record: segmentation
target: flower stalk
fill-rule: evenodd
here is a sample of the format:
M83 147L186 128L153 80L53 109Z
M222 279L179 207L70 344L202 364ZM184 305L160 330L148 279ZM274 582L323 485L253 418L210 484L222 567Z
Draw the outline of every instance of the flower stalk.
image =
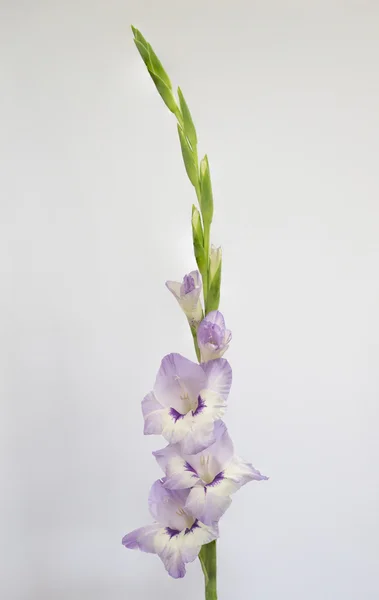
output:
M152 485L148 500L149 511L154 519L153 523L132 531L124 536L122 542L124 547L158 555L172 578L181 578L185 576L187 564L199 557L205 580L205 600L217 600L217 562L216 541L219 536L219 521L232 502L231 496L249 481L261 481L267 478L237 454L223 419L232 382L232 368L223 355L228 349L232 334L226 327L224 317L219 310L222 262L222 249L211 245L211 227L213 216L213 196L209 163L207 155L199 162L196 129L188 106L180 88L175 96L170 79L151 46L137 29L132 27L135 44L163 101L176 118L180 146L186 173L196 193L198 207L193 204L191 219L194 254L198 268L185 275L181 281L167 281L166 286L175 298L187 320L192 334L197 359L196 363L177 353L168 354L162 360L153 389L141 400L145 435L162 435L168 445L152 453L165 474Z
M204 575L205 583L205 600L217 600L217 551L216 540L215 540L203 546L199 554L199 558Z

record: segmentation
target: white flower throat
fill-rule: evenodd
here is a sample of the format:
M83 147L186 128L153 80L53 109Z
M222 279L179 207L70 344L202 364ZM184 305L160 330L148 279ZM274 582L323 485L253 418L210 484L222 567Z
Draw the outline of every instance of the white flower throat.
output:
M211 461L211 455L202 455L200 458L201 472L200 470L199 474L204 483L207 484L212 482L214 478L214 474L211 471L210 463Z
M187 529L191 529L192 526L195 520L194 518L186 513L182 507L179 507L177 511L176 510L176 514L184 520L185 526Z
M181 378L177 375L175 375L174 378L180 388L180 398L183 403L184 412L195 411L198 403L196 398L192 399L188 390Z

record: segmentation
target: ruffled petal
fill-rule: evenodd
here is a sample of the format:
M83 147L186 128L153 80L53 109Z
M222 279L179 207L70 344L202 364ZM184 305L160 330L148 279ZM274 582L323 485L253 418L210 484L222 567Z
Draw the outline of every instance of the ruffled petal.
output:
M186 531L179 541L181 549L182 558L185 563L189 563L195 560L200 552L202 545L209 543L218 537L219 534L217 525L212 525L208 526L198 520L191 528L192 529Z
M148 526L137 529L126 535L124 537L122 540L122 544L127 548L132 549L138 549L145 552L150 553L156 553L155 544L154 540L157 533L161 528L158 524L154 524Z
M216 480L213 488L215 493L224 495L234 493L244 485L250 481L257 481L268 480L268 477L261 474L258 470L254 468L252 464L248 463L235 455L223 472L221 477Z
M179 539L183 535L178 532L171 532L167 530L156 536L156 547L158 556L160 557L169 575L175 579L184 577L186 570L180 549L180 543Z
M199 522L195 522L190 528L177 533L171 532L159 533L155 539L157 553L163 562L169 574L175 578L180 578L184 576L186 571L185 564L194 561L198 555L203 544L209 543L218 537L218 531L217 526L207 526Z
M148 435L151 434L161 434L164 426L164 421L165 413L167 413L167 409L160 404L155 395L154 392L150 392L142 401L142 410L144 418L144 434Z

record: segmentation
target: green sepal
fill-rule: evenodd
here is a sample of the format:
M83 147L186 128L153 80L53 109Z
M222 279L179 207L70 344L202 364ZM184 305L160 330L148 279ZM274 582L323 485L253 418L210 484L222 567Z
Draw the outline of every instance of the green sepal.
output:
M197 145L197 136L195 127L192 118L190 111L182 93L182 92L179 86L177 91L180 105L181 112L183 120L183 126L185 134L191 145L194 150Z
M177 111L177 104L174 96L172 91L158 75L149 69L149 73L153 80L158 91L169 110L175 114Z
M222 265L222 261L221 259L219 265L213 277L210 281L208 292L207 301L206 313L208 314L210 312L218 309L220 301L220 289L221 283Z
M193 186L198 185L198 173L197 166L195 160L194 154L188 141L180 125L178 123L178 131L182 153L183 159L185 166L187 174Z
M193 242L194 252L197 264L202 277L206 267L206 259L204 247L204 237L200 214L197 208L193 204L192 209L192 226Z
M201 161L200 164L200 179L201 201L201 210L204 222L205 223L209 224L212 222L213 214L213 197L211 181L209 165L207 154Z

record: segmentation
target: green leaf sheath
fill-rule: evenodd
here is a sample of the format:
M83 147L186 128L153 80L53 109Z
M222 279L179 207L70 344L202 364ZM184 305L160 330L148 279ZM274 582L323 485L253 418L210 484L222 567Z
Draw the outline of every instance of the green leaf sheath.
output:
M197 208L193 204L192 209L192 228L193 240L194 252L197 264L202 277L207 265L206 257L204 250L204 237L200 214Z
M213 196L210 173L209 164L206 154L205 157L201 160L200 165L200 177L201 199L201 211L204 223L204 230L206 224L211 224L213 216Z
M187 174L190 180L194 187L196 187L198 180L198 173L197 166L195 160L194 154L181 126L178 123L178 131L182 153L184 163Z
M178 94L180 106L181 113L183 118L183 126L185 134L187 137L189 142L194 150L196 149L197 145L197 136L195 127L192 118L190 111L181 90L178 86Z
M217 600L217 564L216 539L208 544L202 546L199 556L205 580L205 600Z
M213 278L210 280L207 301L207 313L218 309L220 300L220 294L221 278L222 266L221 262Z

